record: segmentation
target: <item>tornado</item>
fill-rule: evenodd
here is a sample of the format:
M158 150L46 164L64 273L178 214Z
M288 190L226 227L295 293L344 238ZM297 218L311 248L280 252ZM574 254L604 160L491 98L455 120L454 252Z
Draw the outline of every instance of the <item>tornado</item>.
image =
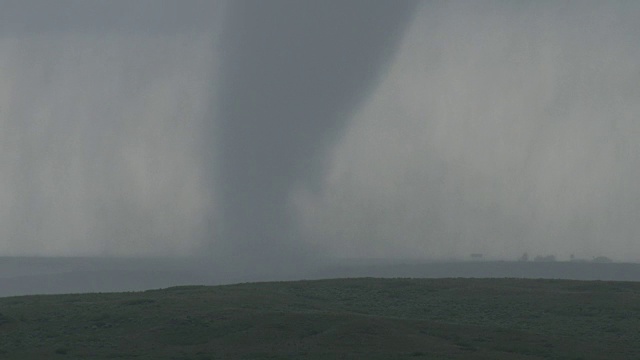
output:
M326 150L338 140L351 115L384 73L395 52L402 34L417 5L418 1L383 1L361 0L304 1L294 0L260 1L241 0L229 2L221 43L220 75L216 84L216 121L214 135L217 148L215 171L217 218L211 250L218 261L253 271L294 271L297 266L310 261L318 255L297 233L288 204L291 190L298 185L318 192Z

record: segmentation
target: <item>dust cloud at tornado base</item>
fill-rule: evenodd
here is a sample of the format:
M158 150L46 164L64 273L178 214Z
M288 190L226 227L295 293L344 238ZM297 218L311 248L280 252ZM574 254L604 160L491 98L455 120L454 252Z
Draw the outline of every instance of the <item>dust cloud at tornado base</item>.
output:
M619 261L640 259L640 188L637 181L640 170L640 103L640 60L638 5L625 2L536 3L510 4L499 2L424 2L412 13L406 30L397 21L398 41L375 67L380 72L352 87L363 91L342 103L305 100L309 110L320 112L308 130L322 135L305 154L279 170L287 178L273 185L279 173L266 170L252 181L270 181L265 193L252 189L259 220L242 241L224 243L216 229L225 198L221 181L243 174L221 175L216 161L223 162L221 116L232 92L224 94L224 45L227 8L202 1L184 5L186 16L163 22L162 3L142 2L150 14L122 19L119 13L140 11L122 3L97 2L107 9L104 22L77 21L63 29L47 23L25 28L24 21L5 24L0 35L0 99L2 103L0 157L4 170L0 175L0 250L4 255L213 256L242 256L259 265L261 254L268 254L265 266L310 252L345 258L467 258L470 253L482 253L488 257L514 259L524 253L586 258L603 254ZM195 26L186 26L190 15L215 12L216 25L200 19ZM303 114L306 108L293 102L290 109L273 110L271 117ZM16 12L31 22L42 21L34 9ZM273 139L291 129L260 127ZM335 122L325 130L315 128L325 115ZM86 20L92 12L81 10L75 17ZM278 231L294 233L295 237L279 239ZM231 188L231 193L253 184L249 182ZM268 238L254 238L271 226ZM273 200L274 218L265 217ZM269 153L258 153L271 167ZM323 109L324 104L337 104L335 109ZM234 221L251 219L246 213ZM304 83L291 88L305 90ZM277 99L277 93L261 100Z

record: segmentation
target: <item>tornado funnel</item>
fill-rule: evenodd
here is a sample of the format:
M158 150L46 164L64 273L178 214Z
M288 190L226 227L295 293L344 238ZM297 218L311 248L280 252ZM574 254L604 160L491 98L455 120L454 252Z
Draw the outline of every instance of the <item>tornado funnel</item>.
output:
M292 187L299 185L313 188L318 186L324 150L338 138L350 115L375 84L395 51L398 40L416 5L416 1L377 1L365 0L313 1L280 0L276 1L234 1L230 3L223 36L221 73L217 89L216 140L219 145L217 171L219 221L212 249L220 262L222 258L242 266L270 269L294 267L299 261L308 261L312 251L296 235L287 204Z

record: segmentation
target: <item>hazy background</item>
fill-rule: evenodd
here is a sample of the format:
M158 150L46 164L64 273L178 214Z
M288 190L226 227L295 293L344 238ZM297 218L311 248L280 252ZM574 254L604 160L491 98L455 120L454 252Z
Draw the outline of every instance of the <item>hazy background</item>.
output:
M468 258L470 253L482 253L488 258L515 259L523 253L585 258L602 255L621 261L640 260L640 42L640 4L632 1L578 1L542 2L468 1L405 3L334 2L324 6L298 2L151 1L0 1L0 256L203 256L217 261L226 257L226 271L255 272L290 261L290 256L402 259L437 259ZM238 88L239 70L251 68L254 59L231 69L233 56L266 56L275 46L292 73L271 58L264 68L283 71L272 79L258 71ZM309 42L267 36L253 44L242 41L278 22L279 17L291 20L275 30L285 33L312 30ZM256 144L229 127L234 116L245 121L241 128L256 126L267 140ZM219 232L221 213L235 214L236 227L252 229L237 239L243 231ZM307 149L289 165L265 166L266 162L292 150ZM240 160L257 167L229 165L229 146L250 151ZM244 185L253 195L235 210L225 210ZM339 68L364 73L353 78L322 65L332 59L344 59ZM229 110L231 98L240 109L256 102L260 105L249 115ZM305 149L291 134L291 125L302 138L318 133ZM325 75L300 81L299 74L321 68ZM381 31L366 37L365 26L388 28L393 36ZM250 6L267 7L278 9L297 7L297 11L257 11ZM276 203L274 222L268 226L269 202ZM348 90L332 98L342 77ZM257 207L255 225L244 210ZM371 43L351 50L350 46L371 38ZM270 154L271 146L284 138L282 147ZM218 172L238 166L232 176ZM296 57L313 66L295 66ZM369 44L369 56L356 56ZM245 35L236 37L238 28L249 29ZM255 78L260 91L250 91ZM319 6L327 13L309 10Z
M206 240L213 192L206 180L210 156L202 150L202 133L210 105L215 66L214 49L221 22L221 2L189 1L183 6L179 1L104 1L62 0L58 1L1 1L0 20L0 222L0 255L64 255L141 256L194 255Z
M633 2L566 1L556 2L456 1L425 2L414 18L391 67L378 88L353 118L340 144L332 150L330 169L324 174L324 192L313 195L299 188L295 197L308 237L326 246L335 256L356 257L468 258L471 252L495 258L515 259L522 254L555 254L559 259L582 258L603 255L619 260L640 259L640 114L640 46L636 40L640 35L640 4Z

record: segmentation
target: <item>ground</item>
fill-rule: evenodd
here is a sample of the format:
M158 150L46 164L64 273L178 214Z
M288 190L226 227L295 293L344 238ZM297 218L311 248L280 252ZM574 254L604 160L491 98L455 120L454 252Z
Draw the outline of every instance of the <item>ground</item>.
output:
M190 286L140 292L31 296L0 298L0 357L4 359L205 359L542 359L640 359L640 283L628 282L504 279L389 279L361 278L311 281L255 283L208 287Z

